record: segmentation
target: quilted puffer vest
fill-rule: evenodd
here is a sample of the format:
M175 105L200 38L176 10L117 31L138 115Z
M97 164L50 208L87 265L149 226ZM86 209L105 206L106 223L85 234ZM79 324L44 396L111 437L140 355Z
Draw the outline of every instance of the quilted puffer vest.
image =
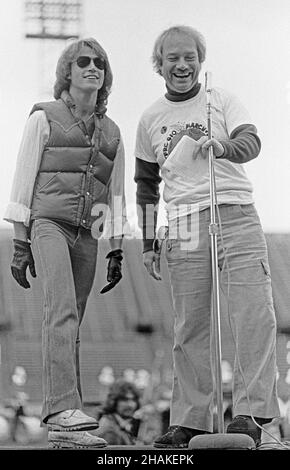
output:
M44 150L39 170L34 187L34 193L31 210L31 220L42 218L56 219L77 226L82 226L90 229L96 217L90 214L95 203L107 204L108 186L120 138L120 132L118 126L109 118L105 115L101 116L95 115L95 130L93 139L88 135L83 122L74 117L70 109L62 98L55 101L36 104L31 111L44 110L50 126L50 137Z

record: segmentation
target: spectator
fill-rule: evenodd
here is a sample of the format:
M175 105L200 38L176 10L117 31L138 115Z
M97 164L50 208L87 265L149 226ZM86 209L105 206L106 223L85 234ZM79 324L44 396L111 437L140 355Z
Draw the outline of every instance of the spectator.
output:
M106 440L107 443L113 445L131 445L136 443L139 424L138 420L134 419L134 414L140 407L140 396L139 392L133 383L120 379L112 384L109 390L99 422L99 429L93 433Z

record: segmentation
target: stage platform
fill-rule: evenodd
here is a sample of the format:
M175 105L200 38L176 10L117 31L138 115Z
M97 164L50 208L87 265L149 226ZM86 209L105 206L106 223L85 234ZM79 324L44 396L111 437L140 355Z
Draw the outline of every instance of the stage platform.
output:
M0 447L0 456L6 463L9 462L9 466L18 465L24 466L26 463L30 470L34 467L39 469L40 465L52 465L60 469L64 464L66 468L74 466L93 469L97 465L104 467L123 469L130 469L143 468L147 466L163 466L182 465L188 467L203 468L220 465L224 469L233 469L233 466L239 465L244 465L248 466L253 464L262 465L284 465L286 454L278 451L282 449L266 447L262 449L268 452L256 451L259 449L249 450L243 450L219 449L215 450L199 449L158 449L152 446L117 446L111 445L104 448L94 449L49 449L45 446L36 447L31 445L23 446L5 446Z
M117 452L142 452L146 453L151 452L165 452L174 453L191 452L213 450L235 450L249 452L255 451L270 450L290 450L290 442L285 440L285 447L280 446L277 442L273 441L273 442L266 443L257 448L247 449L192 449L186 448L182 449L178 448L157 448L152 445L108 445L107 447L92 449L58 449L48 448L48 446L44 444L38 445L14 445L10 444L6 445L0 445L0 451L19 451L23 452L28 451L44 451L55 452L79 451L84 452L88 451L116 453Z

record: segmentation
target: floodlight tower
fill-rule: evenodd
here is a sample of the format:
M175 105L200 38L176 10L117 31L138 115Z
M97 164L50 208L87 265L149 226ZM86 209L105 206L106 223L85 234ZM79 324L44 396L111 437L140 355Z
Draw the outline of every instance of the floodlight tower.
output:
M55 76L56 61L64 47L66 42L79 38L81 34L83 9L82 0L25 0L25 38L38 41L39 49L38 67L39 73L39 92L41 99L52 97L52 89Z

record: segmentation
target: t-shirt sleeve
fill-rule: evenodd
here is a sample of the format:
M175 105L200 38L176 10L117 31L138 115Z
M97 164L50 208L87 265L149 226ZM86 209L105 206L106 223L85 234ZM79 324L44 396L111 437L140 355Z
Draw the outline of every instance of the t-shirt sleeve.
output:
M240 126L246 124L254 124L249 112L238 98L233 94L228 93L224 95L223 102L223 107L226 127L229 137L233 131Z
M245 163L257 157L261 148L261 143L257 134L257 130L248 111L238 98L233 94L221 90L221 97L225 123L225 124L229 138L225 140L220 140L224 148L224 154L219 158L226 159L234 163L241 164Z
M153 163L156 163L157 161L156 155L155 155L153 150L148 132L146 128L142 119L141 119L138 125L136 136L135 153L135 157L142 160Z

